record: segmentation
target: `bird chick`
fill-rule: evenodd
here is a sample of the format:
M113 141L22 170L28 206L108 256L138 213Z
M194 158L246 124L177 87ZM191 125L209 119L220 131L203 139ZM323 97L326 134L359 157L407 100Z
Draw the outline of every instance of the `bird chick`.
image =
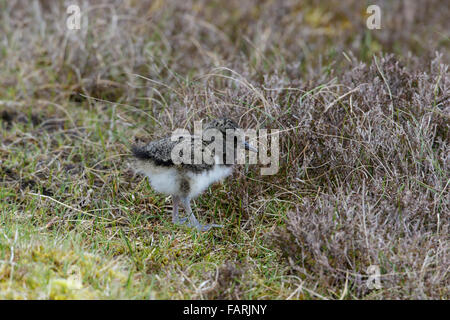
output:
M214 224L203 225L199 223L191 209L190 201L199 195L213 183L220 181L230 175L235 161L238 147L243 146L245 150L257 151L239 136L237 123L229 119L223 118L214 120L207 124L201 137L190 135L181 136L176 139L168 137L152 142L144 146L132 146L132 151L136 160L134 166L136 171L147 176L153 189L160 193L172 196L173 203L172 222L176 224L185 224L200 231L207 231L214 227L222 227L222 225ZM188 218L179 218L179 207L180 203L184 207ZM200 161L195 161L195 152L199 152L210 157L201 157ZM215 143L213 149L211 141Z

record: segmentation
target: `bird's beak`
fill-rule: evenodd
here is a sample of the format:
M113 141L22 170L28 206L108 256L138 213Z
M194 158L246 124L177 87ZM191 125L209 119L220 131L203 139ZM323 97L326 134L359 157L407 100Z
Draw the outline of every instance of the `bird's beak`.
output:
M245 141L243 143L245 150L249 150L255 152L259 151L258 150L250 145Z

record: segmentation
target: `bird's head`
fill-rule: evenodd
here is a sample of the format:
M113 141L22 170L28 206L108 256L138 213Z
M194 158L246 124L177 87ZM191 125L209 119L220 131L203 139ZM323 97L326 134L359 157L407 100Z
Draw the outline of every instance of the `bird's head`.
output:
M250 151L257 152L257 150L246 142L241 135L240 129L236 122L228 118L219 118L211 121L205 127L205 132L212 129L219 131L222 135L223 140L225 145L225 142L228 134L232 134L232 137L228 137L234 139L234 148L237 148L240 143L245 149Z

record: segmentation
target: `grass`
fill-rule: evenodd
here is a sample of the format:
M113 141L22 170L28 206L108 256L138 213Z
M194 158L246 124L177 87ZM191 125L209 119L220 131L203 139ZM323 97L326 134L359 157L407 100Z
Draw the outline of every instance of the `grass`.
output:
M4 263L2 270L2 298L184 298L219 297L222 293L211 289L217 281L232 282L237 287L240 279L222 279L222 272L234 269L234 264L225 265L231 261L249 261L247 273L255 284L261 285L261 289L249 291L248 296L254 298L266 295L273 290L280 290L289 295L288 288L275 289L281 285L275 278L282 275L277 270L277 253L265 247L261 237L273 227L261 224L256 230L246 230L239 227L241 204L234 208L227 205L226 195L232 193L232 185L216 186L203 197L195 201L199 215L226 224L226 228L203 234L190 229L172 225L170 221L170 200L152 192L146 180L134 175L126 164L127 146L119 142L127 135L124 127L110 132L109 114L94 110L80 111L77 105L67 105L66 110L72 120L65 119L58 109L47 108L45 112L60 120L58 129L54 132L49 118L34 126L32 122L16 123L13 119L10 127L2 132L8 134L4 141L28 131L31 137L9 143L7 158L2 158L2 174L4 178L1 198L2 226L1 259ZM52 284L59 279L68 279L71 265L80 267L82 289L68 287L53 289ZM77 123L77 131L84 129L83 135L69 134L67 128ZM269 220L281 224L281 217L275 213ZM93 260L80 266L86 256ZM46 174L46 182L41 176L43 169ZM26 151L21 150L20 144L26 145ZM260 262L264 260L264 268L259 267ZM28 285L37 281L41 285ZM234 202L240 201L235 194ZM101 270L110 272L105 275ZM237 276L243 276L242 270Z
M116 1L97 6L87 1L81 9L90 22L77 32L65 29L66 2L0 2L0 108L0 299L448 299L449 234L449 133L448 12L436 1L410 1L413 11L402 2L375 1L383 8L382 30L370 31L365 28L365 4L360 1L298 2L214 1ZM200 219L226 225L205 234L170 224L171 200L152 191L146 179L134 174L129 164L130 146L137 141L149 141L184 127L192 130L193 120L227 115L239 121L243 128L274 128L280 130L280 171L275 176L261 176L259 166L241 166L222 184L214 185L195 201L194 209ZM380 267L382 289L369 289L366 285L371 264Z

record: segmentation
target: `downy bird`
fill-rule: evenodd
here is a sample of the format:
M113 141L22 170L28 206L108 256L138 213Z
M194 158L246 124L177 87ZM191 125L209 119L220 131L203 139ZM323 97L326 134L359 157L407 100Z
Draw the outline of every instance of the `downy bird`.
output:
M214 227L224 227L217 224L209 224L203 225L199 223L191 209L190 201L199 195L213 183L220 181L231 174L236 159L237 149L242 147L246 150L257 152L257 150L248 144L239 133L239 128L235 122L227 118L213 119L204 127L202 136L187 135L167 137L150 143L144 146L132 145L132 151L135 158L134 166L136 171L147 176L153 189L160 193L172 196L173 203L172 222L176 224L185 224L200 231L207 231ZM185 209L188 218L180 218L179 213L180 203ZM196 151L203 153L200 161L195 162L194 156ZM216 148L211 148L212 144Z

